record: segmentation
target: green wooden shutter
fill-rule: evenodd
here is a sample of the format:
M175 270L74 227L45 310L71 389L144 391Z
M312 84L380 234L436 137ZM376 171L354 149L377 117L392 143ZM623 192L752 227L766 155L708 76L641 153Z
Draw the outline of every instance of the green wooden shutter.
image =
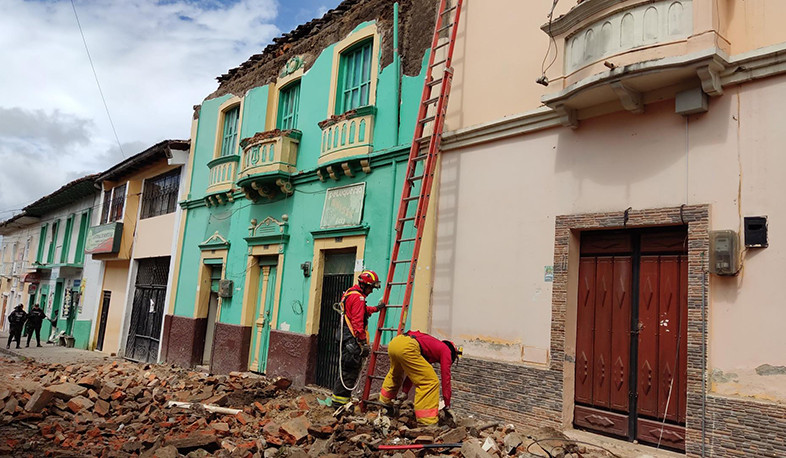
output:
M53 223L50 243L47 255L47 263L53 263L56 249L57 241L59 226L60 221L58 220Z
M84 252L87 234L89 223L90 209L88 211L82 214L80 220L80 224L78 237L75 256L74 263L77 264L82 264L84 260Z
M277 128L283 130L295 129L297 125L297 118L299 103L299 98L300 82L298 81L291 84L282 89L279 96L279 101L277 123Z
M337 113L342 113L369 104L369 96L371 83L372 47L372 41L369 40L341 54L339 77L340 86L338 96L337 109Z
M225 112L224 117L221 152L221 156L226 156L234 154L237 137L237 132L239 113L239 107L235 107Z
M44 261L44 247L45 247L48 224L41 225L41 228L39 238L38 248L36 257L36 261L39 265Z
M67 263L69 254L74 220L75 216L72 214L67 218L66 223L61 253L60 260L61 264Z

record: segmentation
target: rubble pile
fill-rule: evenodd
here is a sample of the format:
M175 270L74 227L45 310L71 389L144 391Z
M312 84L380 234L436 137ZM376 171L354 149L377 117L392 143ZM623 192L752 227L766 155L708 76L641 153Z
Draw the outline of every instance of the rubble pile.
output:
M455 425L417 428L411 401L406 401L394 412L371 411L364 413L351 407L338 412L313 390L290 390L291 382L284 378L272 379L248 373L211 375L164 365L147 365L119 360L78 365L44 364L0 360L4 371L0 378L0 455L28 456L187 457L247 457L386 456L409 457L439 454L477 458L509 456L549 456L545 453L529 453L526 448L532 444L532 439L516 432L513 426L479 422L470 417L458 418ZM422 450L380 451L378 445L454 443L461 447ZM609 456L604 454L591 455L579 446L561 448L557 456ZM543 432L540 437L561 433Z

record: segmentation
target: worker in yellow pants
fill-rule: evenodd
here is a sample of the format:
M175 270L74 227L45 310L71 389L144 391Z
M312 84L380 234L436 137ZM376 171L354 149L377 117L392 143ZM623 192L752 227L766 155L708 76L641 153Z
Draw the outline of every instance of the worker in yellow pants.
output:
M437 423L439 406L439 380L431 364L439 362L443 397L446 409L450 409L451 393L451 366L461 354L461 350L448 340L441 341L427 334L416 331L411 331L405 334L397 336L388 344L388 353L390 360L390 369L384 381L380 394L380 401L385 404L390 404L403 384L403 392L408 393L413 384L416 388L414 404L417 421L422 425L432 425Z

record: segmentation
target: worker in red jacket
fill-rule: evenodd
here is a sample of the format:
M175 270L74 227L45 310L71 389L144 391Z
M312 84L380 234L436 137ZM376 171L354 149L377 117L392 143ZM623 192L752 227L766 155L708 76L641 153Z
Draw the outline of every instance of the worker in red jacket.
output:
M367 330L368 320L372 314L385 308L386 304L381 301L376 307L366 305L366 297L375 289L380 288L379 276L373 271L365 270L358 275L358 283L346 291L342 297L341 304L343 309L342 322L336 336L340 346L340 365L339 376L335 383L332 398L333 403L342 405L348 402L357 382L364 359L370 353Z
M403 392L408 393L413 384L416 389L414 403L415 413L418 423L425 426L436 424L438 420L439 402L439 380L431 364L439 363L442 387L442 393L446 410L451 406L451 367L462 353L461 348L457 348L454 343L448 340L439 340L427 334L417 331L410 331L392 339L387 349L390 359L390 368L381 388L380 401L384 404L390 404L395 398L400 387L404 384Z

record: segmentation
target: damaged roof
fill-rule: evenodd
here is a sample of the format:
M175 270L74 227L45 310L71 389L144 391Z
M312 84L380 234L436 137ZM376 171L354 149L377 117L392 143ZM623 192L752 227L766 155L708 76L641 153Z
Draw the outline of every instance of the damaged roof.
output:
M404 73L408 75L419 74L423 55L430 44L439 0L344 0L336 8L329 10L321 17L300 25L293 30L276 38L259 53L251 56L247 61L216 78L219 83L219 88L205 99L209 99L228 94L243 95L247 90L273 82L287 60L296 55L306 56L305 69L309 68L322 50L347 36L359 23L376 20L380 28L381 42L381 68L392 62L393 3L399 2L401 14L399 18L400 38L400 51Z
M29 216L40 217L62 206L97 192L95 182L98 174L90 174L74 180L55 191L41 198L25 207L22 214Z
M187 151L190 147L190 140L165 140L119 163L97 176L96 181L100 182L105 180L116 181L123 177L133 173L163 158L171 158L171 150Z

